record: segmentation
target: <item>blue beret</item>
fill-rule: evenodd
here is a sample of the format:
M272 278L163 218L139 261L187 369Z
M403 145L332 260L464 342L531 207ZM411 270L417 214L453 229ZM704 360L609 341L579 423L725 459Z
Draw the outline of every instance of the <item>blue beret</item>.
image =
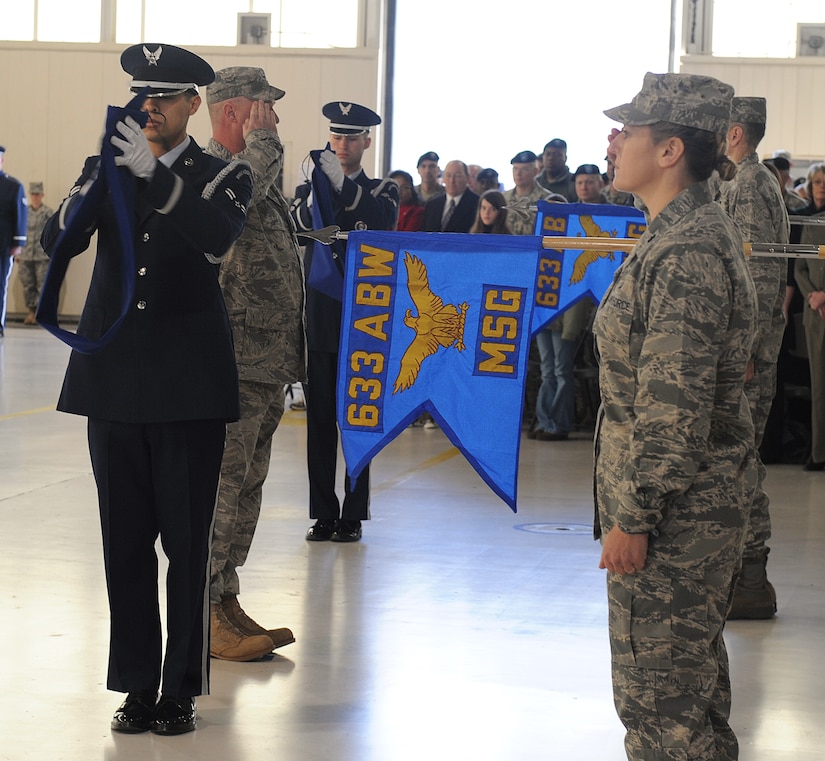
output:
M529 150L525 150L520 152L513 157L510 162L511 164L522 163L534 163L537 161L537 157L535 153Z
M567 150L567 144L565 140L559 138L555 138L550 141L544 146L544 151L548 148Z

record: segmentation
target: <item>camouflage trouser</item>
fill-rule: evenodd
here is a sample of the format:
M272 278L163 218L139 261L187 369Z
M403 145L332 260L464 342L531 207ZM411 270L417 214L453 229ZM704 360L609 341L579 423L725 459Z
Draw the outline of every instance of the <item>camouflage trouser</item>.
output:
M733 568L698 579L672 575L662 568L648 567L633 575L608 574L609 615L614 701L619 716L626 729L625 746L628 761L737 761L739 744L728 723L731 701L729 667L722 631L729 605Z
M750 559L759 557L766 552L766 544L771 535L771 527L769 511L770 500L763 487L767 471L757 451L761 445L776 389L777 368L776 362L783 332L779 331L766 338L755 357L753 378L744 386L754 424L758 480L753 501L750 507L744 552L743 556Z
M245 563L261 510L262 488L269 470L272 437L284 412L284 386L240 381L241 419L227 426L226 446L222 464L212 546L210 594L210 602L219 602L223 594L239 594L239 584L237 569Z
M49 260L42 261L27 259L23 260L18 258L16 262L18 269L18 278L23 289L25 304L28 309L36 309L38 304L40 292L49 266Z

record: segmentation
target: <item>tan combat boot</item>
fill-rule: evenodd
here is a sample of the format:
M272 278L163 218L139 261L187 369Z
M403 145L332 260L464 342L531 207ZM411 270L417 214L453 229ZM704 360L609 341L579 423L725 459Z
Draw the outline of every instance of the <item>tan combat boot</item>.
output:
M273 648L272 642L267 635L249 636L235 627L227 618L221 605L213 602L210 606L211 632L210 651L211 657L231 661L242 662L255 660L271 652Z
M267 630L249 617L241 607L235 595L224 595L221 599L221 606L226 617L237 629L247 635L264 635L269 637L272 643L272 649L277 649L291 643L295 642L295 637L290 629L285 627Z

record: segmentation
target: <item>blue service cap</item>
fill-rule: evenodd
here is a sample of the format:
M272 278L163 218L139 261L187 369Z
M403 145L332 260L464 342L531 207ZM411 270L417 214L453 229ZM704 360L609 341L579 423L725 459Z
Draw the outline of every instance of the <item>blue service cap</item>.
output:
M512 158L510 162L511 164L522 163L534 163L537 161L537 157L535 153L529 150L523 150L518 153Z
M370 128L381 123L381 119L379 115L367 107L354 103L339 102L327 103L322 110L322 114L330 120L330 133L350 135L369 132Z
M198 93L198 86L208 85L214 81L215 74L211 66L203 59L188 50L171 45L155 43L143 43L131 46L122 52L121 59L122 69L133 77L130 89L135 93L148 87L147 97L171 97L190 90Z

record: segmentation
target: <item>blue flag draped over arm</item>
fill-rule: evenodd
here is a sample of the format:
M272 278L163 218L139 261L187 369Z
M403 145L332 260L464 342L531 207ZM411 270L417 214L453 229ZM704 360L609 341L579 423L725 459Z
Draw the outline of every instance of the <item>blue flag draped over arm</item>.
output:
M349 475L355 478L372 457L425 410L430 411L444 431L493 490L515 511L517 466L536 267L541 242L530 236L511 236L377 232L365 231L349 233L338 380L338 418Z
M116 123L131 115L143 128L149 116L140 110L147 88L122 107L110 106L107 110L106 127L102 142L97 177L82 192L82 197L74 201L63 229L49 252L51 260L43 286L37 312L37 320L47 330L77 351L86 354L93 354L105 347L114 337L130 308L135 282L134 251L134 178L128 168L115 166L114 159L117 151L109 140L116 132ZM123 260L122 306L119 316L97 342L59 327L58 312L59 293L71 258L78 253L78 239L85 242L108 193L111 198Z
M623 252L602 252L582 250L560 250L544 248L539 259L536 275L536 301L532 322L532 333L537 332L567 309L582 299L589 297L598 304L612 281L614 274L624 259ZM631 207L602 204L562 204L539 201L536 228L536 235L599 238L640 238L646 228L643 212Z
M344 241L335 241L329 246L313 240L312 258L308 278L308 285L338 301L342 301L344 264L346 245ZM313 201L311 210L313 226L316 230L336 224L336 215L334 193L329 180L320 167L319 158L322 150L312 150L310 155L314 163L311 179Z

